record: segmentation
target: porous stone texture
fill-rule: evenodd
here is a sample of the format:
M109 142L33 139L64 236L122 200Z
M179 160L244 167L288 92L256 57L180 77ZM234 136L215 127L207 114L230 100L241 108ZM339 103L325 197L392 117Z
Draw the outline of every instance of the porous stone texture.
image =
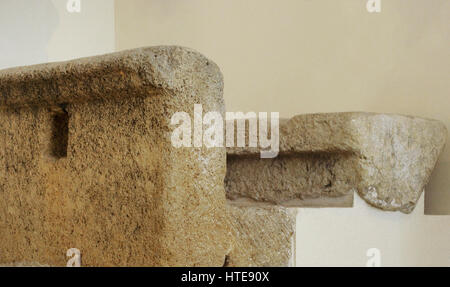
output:
M233 248L226 258L225 266L230 267L285 267L294 265L295 227L295 223L296 211L285 208L276 206L236 206L232 203L229 203L229 210L233 219L233 227L235 238Z
M170 118L175 112L184 111L193 116L193 104L202 104L204 111L224 112L222 75L216 65L195 51L179 47L150 47L72 61L9 69L0 71L0 239L0 265L15 262L38 262L42 265L65 266L67 262L66 251L71 248L80 249L83 266L222 266L226 255L230 251L231 231L226 210L223 182L225 174L226 155L224 148L173 148L170 139L171 133Z
M0 264L0 267L52 267L52 266L40 264L41 263L25 262L19 262L21 263L4 264Z
M227 198L244 204L247 202L260 201L289 206L352 206L352 193L355 191L370 204L380 209L410 213L415 206L428 180L446 141L447 131L444 125L438 121L406 116L355 112L347 113L313 114L296 116L289 120L280 121L280 153L276 159L259 159L259 151L255 148L228 148L228 167L226 181Z
M227 197L237 203L244 206L249 205L267 204L267 203L289 207L351 207L353 203L353 196L356 184L358 180L354 162L350 155L334 153L326 154L305 153L294 155L281 155L273 159L260 159L258 154L252 157L244 156L228 156L227 163L227 173L226 182Z

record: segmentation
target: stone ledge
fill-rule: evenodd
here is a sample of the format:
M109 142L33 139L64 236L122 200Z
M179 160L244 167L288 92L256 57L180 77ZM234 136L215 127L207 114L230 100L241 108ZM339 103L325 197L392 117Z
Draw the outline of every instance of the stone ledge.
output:
M437 121L407 116L355 112L349 113L314 114L296 116L289 120L280 121L280 153L276 159L259 159L259 150L255 148L228 148L228 168L226 180L227 197L232 200L249 201L261 201L288 206L317 206L317 201L322 206L351 206L353 191L357 191L368 203L383 210L411 213L427 182L446 141L447 131L444 125Z
M0 70L0 106L49 105L56 105L95 100L103 101L114 98L127 98L137 93L142 94L161 94L158 90L189 94L194 92L190 87L196 86L197 80L207 80L210 84L206 88L213 86L223 89L221 73L216 64L192 49L175 46L157 46L130 50L98 56L83 58L65 62L50 63ZM222 97L211 91L209 96L218 102L224 102Z

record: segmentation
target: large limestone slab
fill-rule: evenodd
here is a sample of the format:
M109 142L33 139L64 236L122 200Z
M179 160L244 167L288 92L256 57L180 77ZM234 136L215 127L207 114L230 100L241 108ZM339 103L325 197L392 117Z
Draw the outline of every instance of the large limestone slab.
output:
M0 71L0 239L0 264L19 264L23 262L38 262L42 265L65 266L67 261L66 252L71 247L81 251L82 266L222 266L230 247L231 233L226 211L223 183L225 172L225 148L173 148L170 139L171 133L170 118L173 113L183 111L193 116L193 104L202 104L204 111L224 111L222 77L217 65L193 50L177 47L151 47L65 62L10 69Z
M280 121L280 155L274 159L259 159L259 151L254 148L229 148L228 153L228 168L226 180L227 197L240 203L262 201L289 206L351 206L353 190L357 192L370 204L381 209L411 213L427 182L446 141L447 131L444 125L438 121L406 116L355 112L349 113L315 114L296 116L289 120Z
M231 214L235 238L233 248L226 258L225 266L230 267L282 267L294 265L295 229L295 222L296 212L282 207L272 206L236 206L231 202L229 206L229 210Z

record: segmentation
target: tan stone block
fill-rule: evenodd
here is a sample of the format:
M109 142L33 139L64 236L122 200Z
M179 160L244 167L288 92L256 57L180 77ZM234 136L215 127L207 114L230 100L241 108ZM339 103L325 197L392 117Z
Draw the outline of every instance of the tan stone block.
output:
M294 256L296 211L277 206L237 206L230 202L229 208L231 215L234 229L235 237L233 248L227 257L225 264L228 267L264 267L271 266L275 267L294 266Z
M226 187L228 198L241 202L263 201L288 206L352 206L352 191L357 191L369 204L385 210L411 212L416 204L427 182L446 141L447 131L444 125L438 121L406 116L368 113L334 113L301 115L280 122L280 153L276 159L259 159L259 150L254 148L229 148Z
M225 148L173 148L170 139L171 134L170 119L173 113L183 111L193 116L193 104L202 104L204 111L224 112L222 77L218 67L212 62L193 50L177 47L151 47L65 62L9 69L0 71L0 239L0 264L23 262L37 262L44 265L65 266L67 261L66 252L71 247L81 251L82 266L222 266L230 247L231 233L226 211L223 183L225 172Z

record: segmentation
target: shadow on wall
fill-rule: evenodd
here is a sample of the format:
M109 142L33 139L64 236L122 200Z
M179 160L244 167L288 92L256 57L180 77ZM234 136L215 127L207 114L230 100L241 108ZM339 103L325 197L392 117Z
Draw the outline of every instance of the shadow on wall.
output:
M437 164L433 172L429 183L425 189L425 215L450 215L450 198L449 193L450 179L449 175L450 169L450 162L446 162L443 160L437 162ZM447 139L447 147L448 149L450 144Z
M16 66L30 65L39 63L46 62L48 58L47 51L47 45L59 23L58 13L51 0L39 0L35 1L23 0L0 0L0 69Z

